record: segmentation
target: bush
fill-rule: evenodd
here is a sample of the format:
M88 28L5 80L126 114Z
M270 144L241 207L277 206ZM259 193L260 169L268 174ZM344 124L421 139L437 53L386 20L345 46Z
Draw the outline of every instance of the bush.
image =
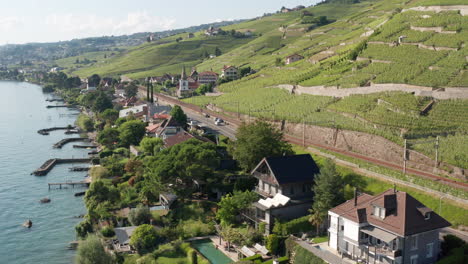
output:
M180 225L180 226L183 231L183 237L189 238L191 237L206 236L214 233L215 230L213 225L211 224L204 223L201 221L193 220L189 220L184 222L183 221Z
M451 250L462 247L465 243L463 240L458 237L454 235L448 234L450 235L446 235L443 237L443 241L441 244L441 251L442 255L446 256L446 255L450 254Z
M88 237L85 241L81 242L78 247L75 263L80 264L88 264L92 263L109 264L114 263L112 257L105 250L99 238L93 235Z
M309 216L305 216L303 217L297 218L283 224L282 223L282 227L281 234L283 235L294 234L302 232L308 232L314 229L312 225L309 221Z
M90 168L90 172L89 173L90 177L94 180L97 180L105 178L109 176L109 172L107 169L107 168L100 166L94 166Z
M108 237L113 237L115 234L115 232L113 228L109 226L104 227L101 231L101 234L105 237L110 238Z
M81 238L85 238L88 234L93 232L93 228L92 224L89 219L87 219L77 224L79 225L75 226L75 231L78 237Z
M266 243L266 247L272 254L276 255L278 251L280 242L280 238L275 234L270 234L267 238Z
M144 224L148 224L149 223L151 218L151 214L149 208L145 206L139 206L136 208L134 208L130 210L128 217L129 220L132 225L137 226Z
M198 264L198 259L197 252L195 250L191 250L190 252L189 250L189 256L191 264Z
M92 119L86 115L84 114L80 114L76 121L78 126L82 129L87 132L93 131L94 129L94 123Z
M134 232L130 239L130 245L134 247L140 255L150 252L161 242L161 238L160 238L158 233L154 227L148 224L144 224L137 227Z

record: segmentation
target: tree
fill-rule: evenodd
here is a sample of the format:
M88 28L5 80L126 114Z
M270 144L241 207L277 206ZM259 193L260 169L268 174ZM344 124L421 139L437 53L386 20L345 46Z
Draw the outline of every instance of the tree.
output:
M314 202L312 207L313 217L318 219L313 220L316 224L320 222L318 218L324 219L327 215L328 210L344 202L344 187L343 180L340 175L336 170L335 164L330 159L326 159L324 163L320 170L320 174L315 177L315 185L313 186L314 196Z
M231 142L228 146L228 150L239 163L239 164L245 171L249 171L255 167L264 157L271 157L287 155L292 155L293 153L291 145L283 140L283 133L269 124L263 121L259 121L250 125L242 124L238 129L236 136L237 140Z
M187 117L186 115L180 106L176 105L172 108L170 114L174 120L176 120L181 125L185 125L187 122Z
M80 238L86 238L86 237L88 234L93 232L93 228L92 224L89 219L85 219L85 220L76 225L75 228L76 235Z
M217 57L221 55L222 53L220 49L218 48L220 47L216 47L214 53L215 53L215 57L216 55Z
M98 74L93 74L92 76L88 77L88 85L91 86L96 87L100 84L101 78Z
M138 86L136 84L132 83L124 87L124 90L127 98L130 98L136 96L138 91Z
M228 194L222 197L220 202L218 204L219 209L218 210L216 216L221 222L222 225L228 225L233 224L237 215L239 215L240 211L248 207L255 201L258 199L258 195L254 192L248 191L243 192L235 191L234 194Z
M145 133L145 129L146 125L145 123L139 120L131 120L133 121L128 121L124 123L119 127L119 131L120 133L119 138L121 142L121 145L127 147L131 145L139 145L139 144Z
M136 208L134 208L130 210L128 217L129 220L132 225L136 226L144 224L149 224L151 218L151 214L149 208L146 206L139 206Z
M97 263L104 264L110 264L114 263L112 256L106 252L103 245L98 237L94 235L89 235L87 239L79 243L76 256L75 263L80 264L93 264Z
M316 236L319 236L320 230L320 226L323 222L324 220L323 213L319 212L321 211L308 210L312 213L311 214L309 218L309 221L311 224L316 226Z
M97 134L97 142L107 147L108 148L113 148L115 145L117 141L118 143L120 133L118 129L109 127L110 128L105 128Z
M98 180L93 182L90 187L87 191L84 198L87 209L90 214L96 213L98 206L108 201L108 205L113 204L117 202L120 196L119 192L114 187L105 185L102 181Z
M162 139L160 138L150 137L146 137L142 139L140 143L140 146L146 154L153 156L156 153L160 151L163 145L164 144Z
M213 91L212 90L212 88L211 84L204 84L200 85L196 90L196 93L200 95L204 95L205 93Z
M93 108L92 106L93 111L100 113L107 109L112 108L113 108L113 105L111 100L105 93L101 92L96 98L93 104Z
M100 113L99 117L104 121L113 124L119 117L119 111L118 111L114 109L107 109Z
M249 65L248 67L244 67L240 69L240 76L241 78L245 76L251 72L251 68Z
M130 239L130 245L134 247L140 255L153 251L159 243L161 239L160 239L156 230L152 225L144 224L137 227L134 231Z

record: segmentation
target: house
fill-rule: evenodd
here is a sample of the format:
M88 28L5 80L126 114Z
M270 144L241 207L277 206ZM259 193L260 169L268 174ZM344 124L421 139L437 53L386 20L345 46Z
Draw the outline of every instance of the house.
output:
M282 13L287 13L292 11L294 10L284 7L282 7L280 11Z
M193 67L191 72L190 77L191 78L196 81L197 79L198 81L198 77L199 75L195 67Z
M188 33L188 34L187 38L190 39L195 37L194 33Z
M305 8L305 6L301 5L299 5L292 9L293 11L297 11L301 10Z
M284 220L290 220L307 215L313 201L313 196L312 187L314 182L314 178L319 172L319 168L311 156L307 154L299 155L264 158L251 173L254 177L258 179L258 184L255 190L262 198L253 204L252 207L244 212L242 216L255 223L256 228L259 223L265 223L267 235L272 231L275 219Z
M178 144L182 143L193 138L198 140L204 142L214 143L210 140L201 136L193 135L183 130L181 131L180 131L176 134L170 137L165 138L164 141L164 147L167 148L171 147Z
M164 82L168 80L172 81L173 77L169 74L165 73L167 74L165 74L161 76L150 77L150 82L154 84L155 83L163 84Z
M199 83L194 79L190 77L187 77L186 72L184 67L182 72L181 77L177 86L177 95L180 97L186 96L190 94L199 87Z
M244 32L244 35L247 37L251 37L253 34L251 30L246 30L248 31Z
M163 123L157 128L155 132L155 136L163 139L164 140L175 135L180 132L183 131L182 125L177 122L176 120L171 117L168 119L163 121Z
M137 226L130 226L128 227L119 227L114 229L116 239L113 243L113 247L115 251L120 252L131 252L132 250L130 246L130 239Z
M285 64L287 65L303 59L304 59L304 57L298 54L292 54L294 55L287 56L285 59Z
M236 67L232 66L227 66L225 65L222 69L222 73L221 77L228 78L226 79L236 80L238 77L238 69Z
M450 226L450 223L410 195L395 189L390 189L376 196L363 193L358 196L356 190L354 198L328 211L328 225L329 247L335 251L354 260L359 260L365 263L402 263L417 264L436 263L440 249L439 236L439 229Z
M119 118L126 117L132 114L137 118L144 118L146 121L146 117L148 113L148 105L146 104L141 104L143 105L139 105L135 106L120 110L119 113Z
M198 83L203 84L213 84L217 82L218 78L218 74L214 72L210 71L206 71L198 74Z
M205 35L210 36L215 36L219 34L219 30L220 30L219 28L215 28L212 26L211 26L205 31Z

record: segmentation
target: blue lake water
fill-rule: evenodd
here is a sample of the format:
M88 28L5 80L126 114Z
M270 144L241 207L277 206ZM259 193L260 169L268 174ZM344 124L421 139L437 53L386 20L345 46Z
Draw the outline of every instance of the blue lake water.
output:
M75 197L74 192L85 191L81 188L56 190L48 190L48 183L53 182L79 181L84 179L86 172L69 172L69 168L75 165L65 164L56 166L47 176L39 177L29 174L50 158L59 157L63 158L78 157L87 157L87 149L74 149L71 145L83 143L71 143L66 145L61 149L53 149L52 145L66 137L77 137L77 135L65 135L63 130L51 132L47 137L36 133L39 129L57 126L64 126L75 123L78 111L65 108L46 108L47 105L54 104L46 101L51 95L43 94L40 86L27 83L0 81L0 91L2 98L0 105L0 263L42 263L53 264L58 263L72 263L75 252L67 249L68 242L75 240L74 226L82 220L75 217L86 212L83 201L83 197ZM29 229L21 226L27 219L32 219L33 227ZM39 199L49 197L52 201L47 204L40 204Z

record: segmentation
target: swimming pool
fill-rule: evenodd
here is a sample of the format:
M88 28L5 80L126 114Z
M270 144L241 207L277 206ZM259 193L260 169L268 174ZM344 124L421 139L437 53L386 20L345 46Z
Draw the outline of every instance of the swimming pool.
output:
M228 264L234 262L223 253L215 248L212 241L209 239L201 239L203 240L198 240L194 241L191 243L193 247L199 251L205 258L209 260L211 264Z

